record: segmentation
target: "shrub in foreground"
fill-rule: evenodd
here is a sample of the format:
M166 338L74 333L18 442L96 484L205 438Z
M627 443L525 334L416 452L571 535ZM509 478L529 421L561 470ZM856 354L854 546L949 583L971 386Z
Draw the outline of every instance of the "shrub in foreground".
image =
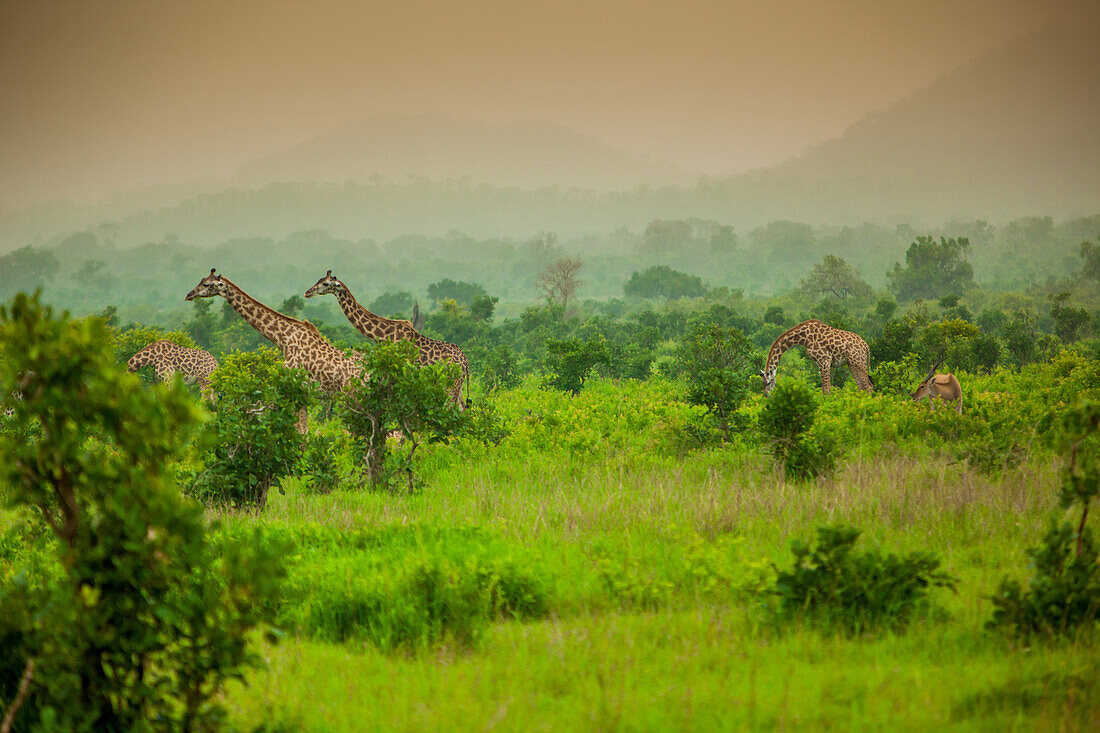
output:
M853 550L861 531L855 527L818 527L816 547L801 541L792 542L795 564L788 570L779 570L773 591L779 598L778 617L785 620L802 618L853 634L880 628L901 630L917 611L928 608L928 590L934 587L955 588L957 579L939 570L940 561L929 553L913 553L905 555L883 554L875 550L859 553Z
M1100 402L1084 400L1062 413L1055 426L1068 462L1063 468L1060 501L1063 508L1081 512L1075 528L1070 522L1052 523L1041 545L1026 551L1034 566L1035 572L1025 589L1015 580L1003 580L998 591L992 598L995 608L989 627L1009 630L1022 637L1034 635L1053 636L1068 634L1079 628L1096 624L1100 617L1100 559L1094 535L1087 523L1091 501L1100 493Z
M11 402L15 422L38 425L34 440L24 441L0 433L0 476L13 506L31 508L54 535L60 578L36 584L25 582L25 573L0 588L0 689L6 697L5 716L24 729L68 730L189 730L214 726L222 717L216 701L227 678L238 677L253 658L246 649L246 635L259 620L256 599L270 592L279 575L272 558L253 551L248 544L229 546L217 557L209 548L200 507L184 499L163 475L198 416L193 400L181 389L163 386L150 391L115 363L110 334L97 318L74 321L21 294L0 311L0 395L18 391L22 398Z
M787 477L802 480L831 473L835 468L838 451L837 443L831 435L820 430L813 431L818 405L817 400L806 385L800 382L788 381L780 384L773 390L759 416L759 426L765 442L769 447L777 464L782 467Z

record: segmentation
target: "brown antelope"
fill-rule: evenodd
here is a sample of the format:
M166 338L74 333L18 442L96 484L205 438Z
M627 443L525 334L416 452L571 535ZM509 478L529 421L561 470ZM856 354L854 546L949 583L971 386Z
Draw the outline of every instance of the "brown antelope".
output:
M961 386L953 373L943 374L937 374L936 369L943 363L944 359L942 359L931 367L928 374L911 395L912 401L917 402L928 397L931 406L933 400L937 398L945 402L955 402L955 412L962 414L962 397Z

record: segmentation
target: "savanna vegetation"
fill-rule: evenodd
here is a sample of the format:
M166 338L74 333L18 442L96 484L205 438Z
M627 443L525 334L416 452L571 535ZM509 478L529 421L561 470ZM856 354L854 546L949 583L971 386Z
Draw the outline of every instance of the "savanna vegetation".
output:
M1095 218L1059 224L1036 218L996 229L982 222L937 231L831 230L780 221L743 236L709 221L653 222L640 236L621 231L588 255L544 232L523 243L406 239L398 246L419 268L380 259L374 243L336 243L314 232L305 268L294 240L227 244L212 254L169 241L123 256L87 232L81 245L22 249L5 258L0 334L0 465L0 714L17 730L693 729L830 728L1090 729L1100 715L1100 570L1092 502L1100 488L1100 295ZM328 398L218 300L178 303L214 257L236 283L285 314L309 317L371 375ZM420 301L427 335L461 345L472 363L473 405L460 414L447 399L453 364L416 368L407 344L370 345L330 308L298 297L329 266L381 316L407 316ZM860 392L841 366L824 398L813 365L798 349L783 356L776 389L765 399L758 371L775 336L808 317L860 334L870 345L875 392ZM123 373L128 356L158 337L216 354L213 405L179 384ZM939 360L963 385L963 412L909 400L916 385ZM309 409L309 435L294 430L300 408ZM12 294L46 284L41 298ZM48 309L44 299L69 307L74 316Z

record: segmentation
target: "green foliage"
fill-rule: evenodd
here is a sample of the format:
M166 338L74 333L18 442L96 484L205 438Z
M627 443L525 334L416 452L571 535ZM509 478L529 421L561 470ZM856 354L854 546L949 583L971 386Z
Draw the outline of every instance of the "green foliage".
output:
M1071 343L1078 340L1088 325L1090 319L1087 311L1082 308L1075 308L1066 304L1071 293L1065 292L1050 296L1051 304L1051 317L1056 321L1055 334L1065 343Z
M427 286L427 293L430 298L441 303L447 300L453 300L461 305L469 307L478 299L487 295L485 290L480 284L452 280L448 277Z
M355 442L369 481L375 487L385 486L396 473L404 473L408 488L412 489L414 480L413 457L421 441L440 442L449 440L463 426L463 418L447 394L458 377L459 367L449 361L421 367L416 364L417 348L411 341L368 344L358 351L363 376L353 379L338 401L338 415ZM395 458L396 464L387 471L387 434L398 429L412 448Z
M790 570L779 570L773 590L780 602L775 615L782 620L805 619L852 635L878 629L902 630L916 613L929 607L927 596L930 588L941 587L955 589L957 581L953 576L938 570L940 563L932 554L920 552L903 555L883 554L874 549L860 554L853 551L861 530L851 527L818 527L816 547L800 540L792 542L794 563Z
M373 300L368 307L374 313L387 317L407 316L411 314L414 306L414 300L412 294L407 291L393 293L387 292Z
M487 390L508 389L513 388L519 384L519 377L517 373L517 359L513 351L506 346L500 345L493 348L486 353L478 361L482 369L481 380Z
M803 282L801 287L802 291L811 296L822 295L845 301L850 297L857 299L870 298L873 289L862 277L859 271L841 258L828 254L822 262L814 266L809 275Z
M22 441L0 434L0 476L12 506L29 508L51 529L63 581L29 585L23 573L0 591L0 633L8 659L0 667L0 691L11 693L14 670L24 662L33 679L32 700L24 708L20 725L61 730L131 730L208 728L222 719L218 699L225 682L255 660L246 650L246 636L259 620L257 599L271 592L279 574L271 556L237 545L215 555L209 547L200 508L179 496L161 472L174 459L199 415L184 391L165 387L150 391L116 365L110 332L98 318L74 321L21 294L0 311L0 393L22 395L11 403L16 422L38 424L35 440Z
M668 539L677 548L676 552L655 552L651 549L605 544L597 548L597 570L602 590L614 604L626 609L655 610L673 605L676 598L690 598L696 602L705 599L727 602L750 597L764 591L774 578L769 565L765 560L749 557L744 537L723 534L710 541L694 532L677 533Z
M815 395L805 384L788 380L780 384L772 391L759 415L759 427L764 440L777 464L782 467L786 476L798 480L803 480L828 474L834 470L839 451L836 441L829 432L813 429L819 404Z
M546 380L548 386L576 395L580 392L588 376L597 365L609 363L610 354L606 340L601 335L583 341L576 339L547 339L546 344L547 354L546 367L549 374Z
M15 250L0 257L0 273L4 273L0 279L0 298L7 298L18 292L33 292L53 281L60 268L60 262L56 254L50 250L29 245Z
M906 268L897 263L889 274L891 289L901 302L920 298L933 300L950 294L960 295L973 286L973 268L966 260L970 250L970 242L964 237L947 239L942 236L938 244L932 236L920 236L911 244L906 253Z
M270 488L294 469L303 447L303 439L295 427L316 390L314 384L303 370L285 368L279 351L269 347L255 352L235 353L224 359L221 366L212 376L212 386L220 396L214 408L214 419L206 423L199 438L204 468L191 482L189 491L199 498L240 508L264 509Z
M988 627L1006 629L1020 636L1041 635L1045 636L1066 635L1083 626L1094 626L1100 617L1100 553L1090 527L1086 525L1092 500L1100 494L1100 402L1084 399L1060 414L1053 427L1067 459L1061 473L1060 503L1063 508L1081 512L1076 528L1067 522L1052 523L1041 546L1027 550L1035 571L1025 591L1016 580L1004 579L997 593L992 599L996 609Z
M1086 241L1081 243L1079 253L1083 261L1081 272L1083 278L1091 280L1100 280L1100 245Z
M1009 319L1000 327L1005 347L1016 366L1020 367L1032 361L1038 348L1038 341L1039 335L1035 317L1028 309L1018 309L1013 311Z
M685 337L676 351L676 367L680 374L686 375L688 384L687 403L706 407L714 417L727 440L732 430L745 428L736 412L748 393L750 379L755 371L754 359L755 350L739 329L700 324Z
M337 487L340 481L340 473L337 457L337 440L335 436L321 433L315 430L306 439L299 466L300 473L307 478L308 484L313 491L325 493Z
M360 638L387 650L420 648L450 638L465 646L475 642L493 619L536 619L548 613L552 585L537 556L503 542L481 529L427 529L404 527L347 533L311 527L291 535L300 559L291 574L277 611L281 624L329 642Z
M701 297L707 293L700 277L676 271L665 265L652 266L641 272L635 271L624 287L624 294L629 297L650 298L665 298L671 300L686 298Z

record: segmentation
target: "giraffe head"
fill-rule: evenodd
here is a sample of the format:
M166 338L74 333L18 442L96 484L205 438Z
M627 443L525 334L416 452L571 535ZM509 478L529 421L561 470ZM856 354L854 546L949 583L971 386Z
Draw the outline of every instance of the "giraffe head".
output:
M331 270L328 270L325 276L318 280L316 284L308 289L305 293L305 298L310 298L316 295L333 294L337 294L345 288L344 284L337 278L333 275Z
M201 279L198 285L189 292L185 297L185 301L190 301L196 298L207 298L219 295L224 296L228 290L228 286L221 276L215 274L215 268L212 268L209 275Z

